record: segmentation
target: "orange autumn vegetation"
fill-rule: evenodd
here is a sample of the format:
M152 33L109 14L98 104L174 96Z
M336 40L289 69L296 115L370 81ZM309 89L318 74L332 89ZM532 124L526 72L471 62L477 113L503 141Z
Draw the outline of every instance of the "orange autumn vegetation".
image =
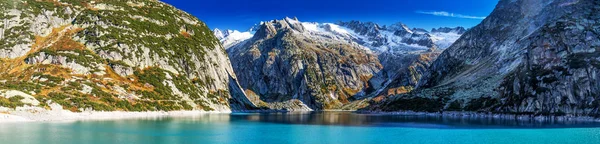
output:
M413 88L409 86L399 86L401 87L392 88L388 89L387 94L387 96L395 95L400 94L404 94L409 92L413 90Z
M189 38L192 36L187 32L185 31L181 31L180 34L182 34L184 37Z
M0 80L19 81L24 82L31 81L35 74L41 74L66 79L64 80L83 79L88 80L94 83L101 84L105 86L110 85L127 85L130 90L142 90L151 91L154 89L144 87L144 85L136 81L130 80L115 73L111 67L105 61L105 75L99 75L91 74L85 75L77 74L73 74L71 69L53 64L28 64L24 62L30 55L38 52L43 49L54 51L64 51L81 50L90 51L90 54L95 55L95 52L88 49L82 44L72 39L72 36L83 29L74 27L68 25L53 28L51 32L45 36L36 35L35 40L32 44L30 50L23 56L12 59L0 59ZM64 85L60 84L53 86L46 85L40 88L40 92L33 94L37 97L47 97L49 93L56 92L61 92ZM90 99L98 103L104 103L99 98L88 95ZM100 87L100 90L109 93L116 93L107 87ZM76 107L69 107L73 111L77 111Z

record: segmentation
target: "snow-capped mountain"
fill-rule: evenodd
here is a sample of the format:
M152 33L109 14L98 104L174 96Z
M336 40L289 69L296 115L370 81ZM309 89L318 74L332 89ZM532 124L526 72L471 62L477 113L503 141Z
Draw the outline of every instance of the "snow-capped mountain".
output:
M410 30L416 33L422 34L427 33L428 33L430 32L422 28L413 28Z
M467 31L465 28L461 27L450 28L448 27L443 27L437 29L433 28L430 33L431 38L434 42L439 48L445 49L451 46L454 42L460 38L462 34L463 34Z
M220 40L224 38L225 38L226 35L224 34L226 33L217 28L216 27L213 31L214 34L216 38Z
M239 76L240 83L248 92L258 95L263 102L256 101L255 103L267 103L269 108L304 109L308 108L313 109L358 109L351 100L380 95L387 95L408 92L417 85L421 75L435 58L448 46L455 40L454 36L460 36L457 31L438 31L432 33L420 28L411 28L401 23L385 26L381 26L372 22L363 22L357 21L330 23L300 22L297 18L285 18L281 20L273 20L255 25L246 32L241 32L230 30L223 32L217 29L213 31L225 46L230 57L235 71ZM288 105L295 99L303 104L297 105Z
M447 32L433 32L433 30L430 34L430 37L431 39L438 48L445 49L449 47L457 40L461 37L463 32L462 33L460 32L451 31Z
M356 21L331 23L300 22L295 18L291 21L296 21L305 28L307 34L319 35L325 37L349 42L353 42L368 48L378 53L390 52L395 53L405 53L419 51L424 51L432 49L444 49L448 47L462 35L466 30L462 27L451 28L445 27L437 29L433 28L431 32L421 28L410 28L404 24L398 23L387 26L379 26L377 23ZM228 30L223 32L218 29L214 30L216 37L220 39L223 45L226 49L252 37L257 29L264 21L251 27L248 31L242 32L235 30Z
M451 27L442 27L437 29L435 28L434 28L430 31L433 33L452 33L461 34L461 35L465 33L467 30L465 28L461 27L449 28Z
M254 32L252 31L240 32L236 30L230 30L222 31L219 29L214 29L213 32L214 34L219 40L223 46L226 49L247 39L251 38L254 34Z
M339 22L338 24L351 30L360 35L359 41L358 42L378 52L391 52L395 53L399 52L403 53L417 51L423 51L427 50L431 48L438 48L435 46L427 33L415 33L411 30L405 25L401 23L397 23L389 26L380 26L377 24L370 22L349 21L351 22Z

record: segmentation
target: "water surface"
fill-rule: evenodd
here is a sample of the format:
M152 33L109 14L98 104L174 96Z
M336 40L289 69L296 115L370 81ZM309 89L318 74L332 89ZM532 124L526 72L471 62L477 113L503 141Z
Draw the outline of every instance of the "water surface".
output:
M411 116L356 114L348 112L314 112L312 113L250 113L214 114L191 117L170 117L118 120L62 122L44 122L0 124L0 143L5 144L34 143L96 143L100 144L113 143L200 143L204 144L215 143L254 143L258 144L271 143L339 143L346 144L381 143L385 144L394 143L454 143L458 144L505 143L545 143L600 144L600 124L589 122L539 122L498 119L473 119L447 118L428 116Z

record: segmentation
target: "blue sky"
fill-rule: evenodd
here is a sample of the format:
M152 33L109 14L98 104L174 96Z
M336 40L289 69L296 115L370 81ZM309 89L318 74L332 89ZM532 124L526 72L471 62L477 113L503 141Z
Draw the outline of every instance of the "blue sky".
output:
M194 15L206 23L210 28L246 30L258 22L276 19L281 19L287 16L292 17L296 16L300 21L307 22L333 22L355 20L375 22L382 25L388 25L397 22L402 22L411 27L418 27L428 29L446 26L450 27L461 26L469 28L476 25L493 10L499 0L162 0L165 2Z

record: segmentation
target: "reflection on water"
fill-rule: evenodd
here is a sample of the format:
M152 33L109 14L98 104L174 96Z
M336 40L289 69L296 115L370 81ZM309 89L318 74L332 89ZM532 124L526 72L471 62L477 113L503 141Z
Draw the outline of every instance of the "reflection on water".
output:
M93 121L59 122L43 122L0 124L0 144L41 143L72 143L76 144L139 143L147 144L156 143L253 143L257 144L274 143L341 143L345 144L384 143L455 143L468 144L491 143L585 143L596 144L600 143L600 129L596 123L556 122L530 122L500 119L470 119L424 116L374 115L356 114L349 112L311 112L309 113L252 113L212 114L190 117L162 117L137 119ZM567 127L581 127L579 128L565 128Z
M350 112L293 112L291 113L259 113L237 114L232 114L232 120L241 119L249 121L288 124L326 125L359 126L395 127L439 128L563 128L586 127L600 127L600 123L587 121L546 121L524 120L497 118L484 118L462 117L446 117L438 116L416 115L393 115L371 114L358 114Z

